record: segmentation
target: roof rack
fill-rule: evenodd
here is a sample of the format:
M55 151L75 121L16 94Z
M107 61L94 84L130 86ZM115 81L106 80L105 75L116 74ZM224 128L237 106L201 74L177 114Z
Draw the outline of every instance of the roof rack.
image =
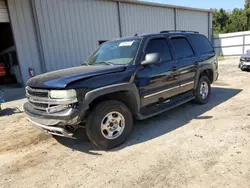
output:
M177 30L169 30L165 31L161 31L160 33L167 33L176 32L189 33L196 33L196 34L200 32L196 31L191 31Z

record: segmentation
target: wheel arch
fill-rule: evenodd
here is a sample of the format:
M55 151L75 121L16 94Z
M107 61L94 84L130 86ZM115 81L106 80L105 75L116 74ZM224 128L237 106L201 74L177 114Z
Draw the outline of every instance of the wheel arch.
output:
M200 70L196 77L195 89L196 89L199 82L199 79L203 76L205 76L203 75L207 76L211 84L213 83L214 79L214 72L212 68L208 67L205 67L201 69Z
M130 83L122 83L124 84L119 84L107 86L93 90L89 92L86 94L84 99L85 103L84 105L89 109L90 109L97 104L106 100L116 100L121 102L125 104L131 111L133 115L135 115L139 112L140 106L140 99L137 87L134 84Z

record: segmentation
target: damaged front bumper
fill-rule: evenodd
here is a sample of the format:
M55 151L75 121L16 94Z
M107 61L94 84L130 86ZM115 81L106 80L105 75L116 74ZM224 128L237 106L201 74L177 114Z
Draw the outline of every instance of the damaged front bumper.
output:
M77 98L61 99L54 99L50 98L49 94L49 90L34 89L27 87L26 90L26 95L29 102L26 102L23 107L28 119L35 127L40 129L50 134L69 138L73 138L73 134L72 130L78 127L78 125L82 122L84 117L85 117L85 113L82 109Z
M45 111L38 110L33 107L33 106L28 102L24 104L24 111L26 114L28 120L37 128L44 131L49 134L65 137L69 138L73 138L73 134L68 127L71 126L71 127L77 125L82 121L83 113L80 114L78 109L70 108L67 109L62 111L50 114L49 114Z
M45 132L45 133L59 136L70 138L74 138L72 133L68 131L64 128L53 126L49 126L43 125L39 123L37 123L36 119L35 119L32 117L28 117L28 120L37 128Z

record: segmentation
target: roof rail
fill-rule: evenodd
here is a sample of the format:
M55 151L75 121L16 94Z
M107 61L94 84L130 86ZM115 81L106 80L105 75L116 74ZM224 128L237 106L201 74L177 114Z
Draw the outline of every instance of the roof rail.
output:
M196 31L192 31L178 30L169 30L165 31L161 31L160 33L167 33L176 32L189 33L196 33L196 34L200 32Z

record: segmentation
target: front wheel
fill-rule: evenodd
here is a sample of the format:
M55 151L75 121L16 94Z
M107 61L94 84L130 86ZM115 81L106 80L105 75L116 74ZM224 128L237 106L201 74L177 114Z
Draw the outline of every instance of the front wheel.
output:
M247 69L245 68L241 68L241 71L247 71Z
M118 101L106 101L101 103L94 107L94 108L90 113L87 119L86 126L86 131L88 136L92 143L99 147L103 149L110 149L120 145L126 140L132 128L133 124L133 120L132 115L130 111L126 105Z
M194 101L199 104L206 104L208 102L211 92L211 85L210 81L207 76L203 76L201 77L200 77L197 87L195 91L195 97Z

